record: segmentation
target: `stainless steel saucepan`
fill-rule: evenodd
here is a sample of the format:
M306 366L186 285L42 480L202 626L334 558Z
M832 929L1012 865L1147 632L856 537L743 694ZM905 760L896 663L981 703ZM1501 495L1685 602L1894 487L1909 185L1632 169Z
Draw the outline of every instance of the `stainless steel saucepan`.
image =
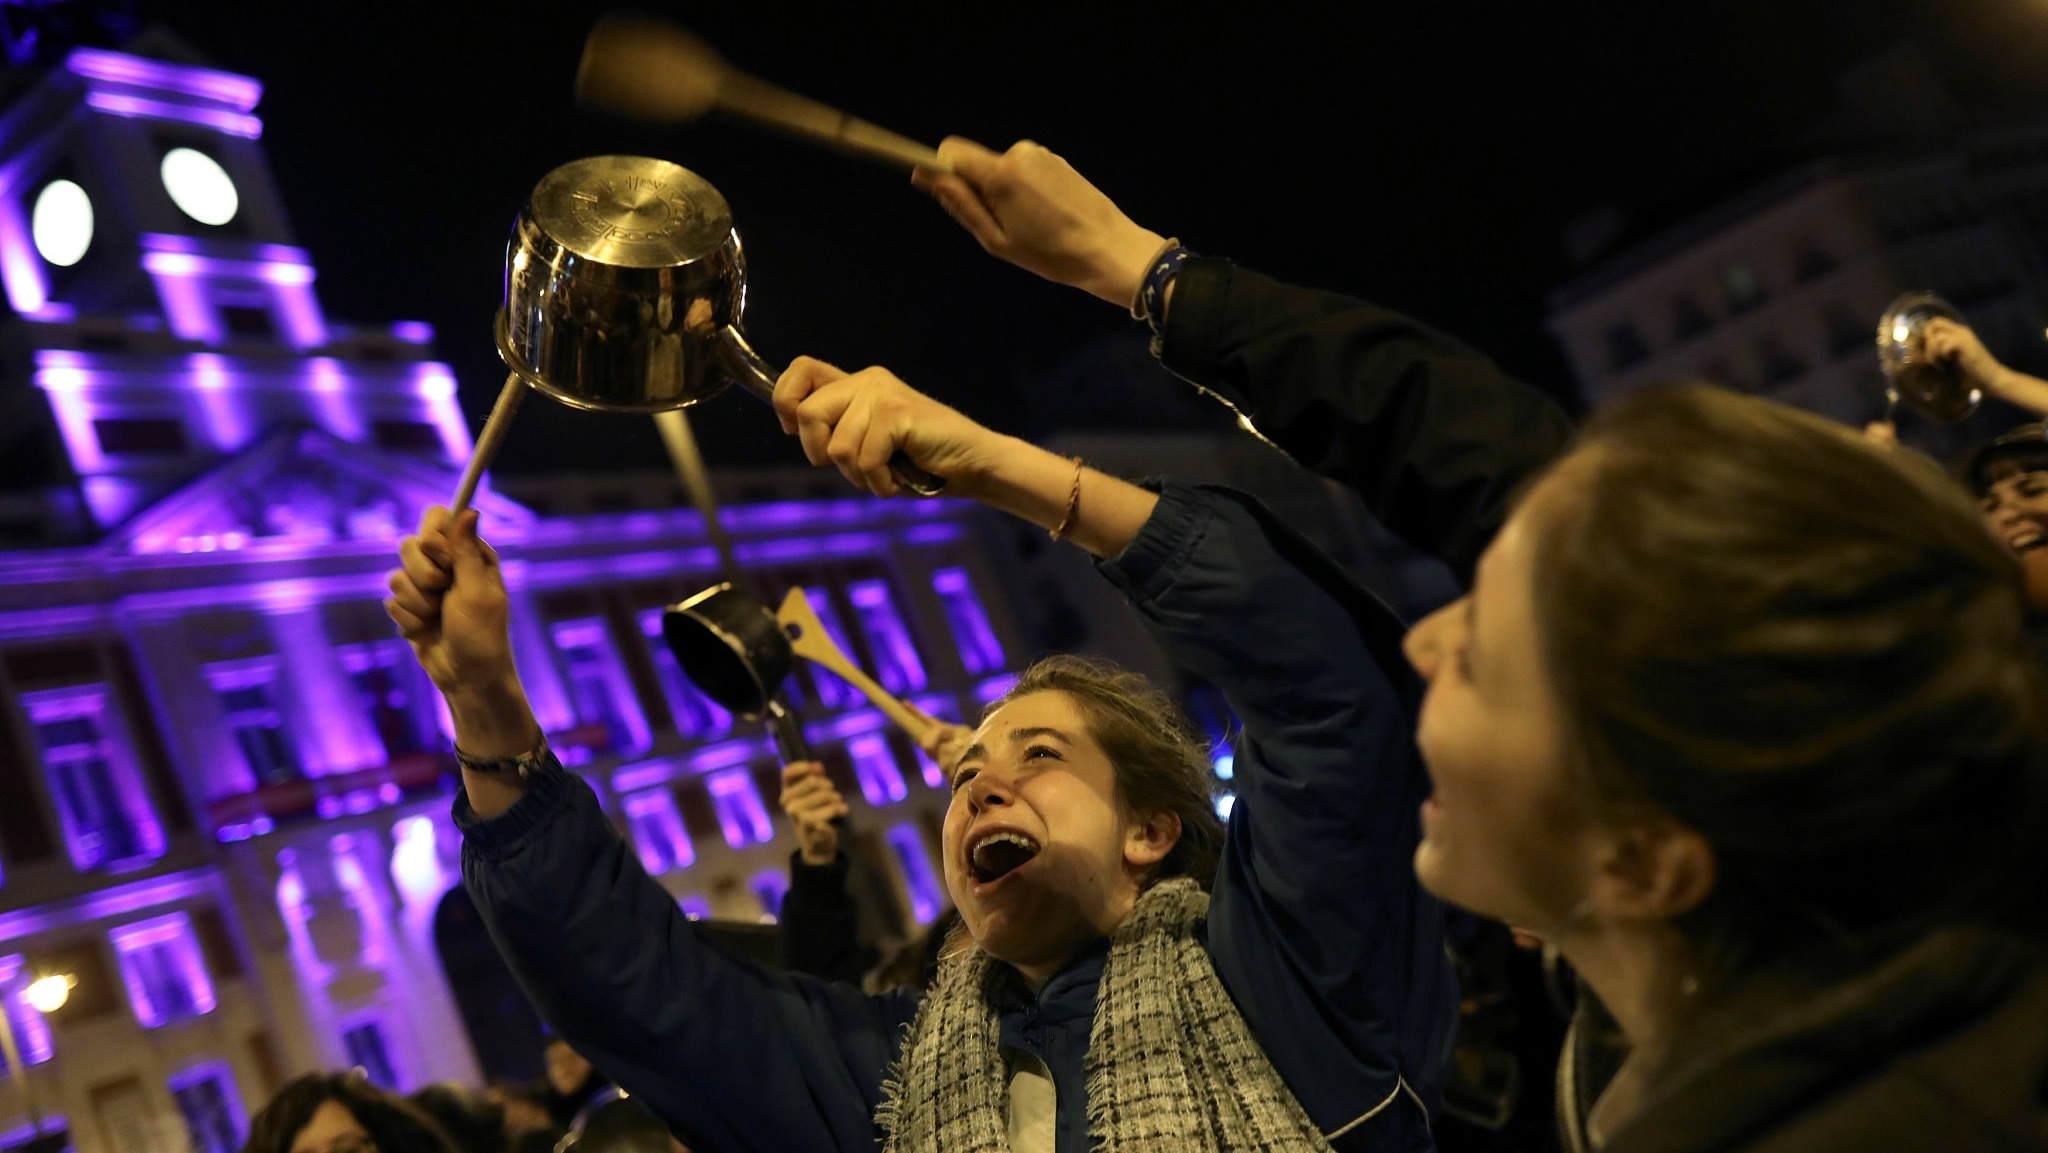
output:
M554 169L539 183L515 222L507 253L504 301L495 326L498 348L511 373L476 447L452 507L466 508L528 386L576 408L659 414L701 402L734 384L766 402L779 374L751 348L740 329L746 291L745 260L726 200L708 181L675 163L646 157L599 155ZM899 484L920 495L936 495L945 485L898 453L890 463Z
M1887 382L1887 421L1901 401L1928 418L1945 423L1959 422L1974 414L1984 395L1982 385L1951 360L1936 360L1925 348L1925 333L1929 322L1938 318L1967 324L1959 310L1932 292L1909 292L1896 299L1879 318L1876 336L1879 362Z

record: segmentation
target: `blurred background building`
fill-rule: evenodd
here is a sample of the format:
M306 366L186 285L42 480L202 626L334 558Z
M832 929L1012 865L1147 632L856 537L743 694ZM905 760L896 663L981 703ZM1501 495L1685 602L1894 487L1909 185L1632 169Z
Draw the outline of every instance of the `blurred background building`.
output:
M1808 136L1811 158L1732 192L1725 185L1700 190L1696 209L1650 214L1632 223L1613 205L1587 213L1569 229L1565 241L1584 270L1552 293L1550 323L1590 404L1655 383L1700 378L1781 401L1860 427L1884 414L1884 381L1875 356L1875 323L1890 301L1908 291L1933 290L1958 307L2002 361L2039 373L2048 368L2048 119L1968 117L1919 53L1901 44L1844 75L1837 110ZM1963 425L1936 425L1906 411L1899 421L1906 441L1944 458L2021 421L2019 413L1995 402Z

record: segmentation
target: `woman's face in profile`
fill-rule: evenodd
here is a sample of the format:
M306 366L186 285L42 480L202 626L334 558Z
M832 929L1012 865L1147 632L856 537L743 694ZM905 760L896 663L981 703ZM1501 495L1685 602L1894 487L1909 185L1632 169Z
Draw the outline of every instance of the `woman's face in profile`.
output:
M1542 507L1573 481L1562 467L1534 488L1482 559L1468 595L1426 618L1410 631L1404 648L1428 687L1418 723L1417 742L1432 781L1434 794L1422 809L1423 838L1414 858L1419 881L1434 895L1473 911L1544 932L1569 917L1587 889L1592 811L1565 771L1562 712L1541 657L1534 584L1535 545L1543 530Z

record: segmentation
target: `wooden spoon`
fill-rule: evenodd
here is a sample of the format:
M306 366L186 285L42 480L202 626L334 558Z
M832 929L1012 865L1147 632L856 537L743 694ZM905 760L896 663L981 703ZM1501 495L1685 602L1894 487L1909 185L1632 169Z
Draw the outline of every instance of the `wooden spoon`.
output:
M580 102L644 120L673 123L697 119L716 109L766 127L848 153L892 165L946 172L952 170L930 147L750 75L730 65L709 44L679 26L655 18L622 11L603 16L588 37L576 81L576 96Z
M936 736L935 723L914 713L857 665L837 646L810 605L802 587L792 587L776 612L776 620L789 638L792 652L831 671L858 690L922 749Z

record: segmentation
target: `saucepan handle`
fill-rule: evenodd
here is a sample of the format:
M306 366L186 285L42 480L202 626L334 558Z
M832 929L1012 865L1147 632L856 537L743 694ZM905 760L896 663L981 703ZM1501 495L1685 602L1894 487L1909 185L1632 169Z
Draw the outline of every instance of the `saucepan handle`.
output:
M778 755L784 765L814 760L798 716L788 705L782 692L778 690L768 703L766 718L777 748Z
M736 326L727 325L719 331L717 344L730 376L741 388L765 402L771 402L775 383L780 373L753 350ZM899 450L889 462L892 475L905 489L921 497L930 497L941 494L947 482L921 469Z
M815 760L796 714L788 705L784 694L779 691L768 701L766 718L774 738L781 764L786 765ZM830 823L844 835L852 831L849 817L842 815L832 819Z

